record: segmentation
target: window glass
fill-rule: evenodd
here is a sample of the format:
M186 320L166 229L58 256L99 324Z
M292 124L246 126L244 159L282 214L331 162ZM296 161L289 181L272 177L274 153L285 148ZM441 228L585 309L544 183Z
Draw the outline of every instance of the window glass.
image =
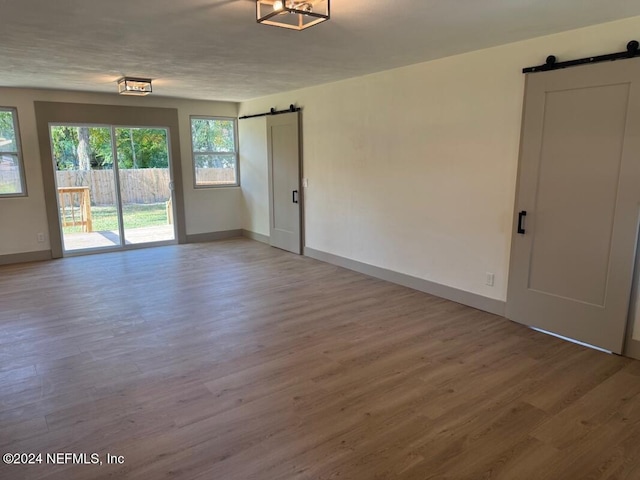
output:
M238 185L236 119L230 118L206 117L192 117L191 122L192 150L195 180L195 187L209 187Z
M26 193L19 138L17 115L16 110L12 108L0 107L0 196L18 196L25 195Z

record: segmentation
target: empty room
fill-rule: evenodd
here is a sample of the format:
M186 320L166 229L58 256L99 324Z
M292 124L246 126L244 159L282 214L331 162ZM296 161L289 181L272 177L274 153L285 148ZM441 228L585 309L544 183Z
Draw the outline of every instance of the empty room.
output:
M183 480L480 480L640 479L640 3L623 0L567 1L429 0L136 0L9 0L0 2L0 350L0 480L178 479Z

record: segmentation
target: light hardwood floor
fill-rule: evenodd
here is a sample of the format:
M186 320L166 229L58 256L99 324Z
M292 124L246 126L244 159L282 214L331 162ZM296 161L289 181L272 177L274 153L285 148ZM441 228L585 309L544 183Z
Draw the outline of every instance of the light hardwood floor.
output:
M594 351L547 336L487 313L250 241L237 240L115 253L0 268L0 452L76 452L125 455L125 465L0 465L0 479L183 479L187 480L358 479L492 479L525 480L640 479L640 362Z

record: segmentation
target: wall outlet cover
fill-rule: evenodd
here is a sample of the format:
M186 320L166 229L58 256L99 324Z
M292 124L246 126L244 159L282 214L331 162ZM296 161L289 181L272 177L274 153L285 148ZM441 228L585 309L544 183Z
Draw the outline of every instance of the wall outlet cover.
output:
M487 272L486 275L486 285L490 286L494 286L495 279L495 275L493 273Z

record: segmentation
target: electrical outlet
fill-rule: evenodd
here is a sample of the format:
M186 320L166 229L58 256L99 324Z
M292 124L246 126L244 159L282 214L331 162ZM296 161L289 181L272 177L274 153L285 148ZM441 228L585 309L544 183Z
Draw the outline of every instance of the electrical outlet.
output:
M487 272L486 275L486 285L489 286L493 287L494 285L495 277L494 273Z
M43 233L37 233L37 242L40 243L44 243L45 241L45 234Z

